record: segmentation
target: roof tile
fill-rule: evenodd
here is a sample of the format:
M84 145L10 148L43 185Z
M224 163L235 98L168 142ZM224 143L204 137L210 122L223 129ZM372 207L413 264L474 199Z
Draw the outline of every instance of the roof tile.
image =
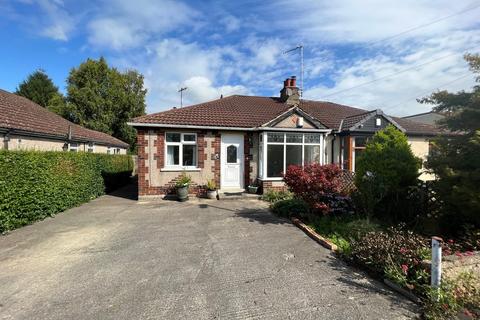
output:
M72 140L85 141L121 147L128 148L128 144L105 133L88 129L73 123L46 109L28 99L8 92L0 89L0 128L9 129L55 136L61 138L67 138L70 126L72 134Z

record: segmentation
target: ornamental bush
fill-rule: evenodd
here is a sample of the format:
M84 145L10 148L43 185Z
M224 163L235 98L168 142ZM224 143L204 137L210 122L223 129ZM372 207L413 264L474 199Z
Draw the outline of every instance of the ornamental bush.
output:
M408 190L412 186L416 185L421 165L421 160L414 156L409 144L406 136L400 131L390 124L384 129L377 132L367 144L364 152L360 155L356 164L356 169L355 182L358 192L354 197L357 201L357 206L363 209L367 216L376 215L379 219L391 222L408 221L410 217L405 217Z
M95 198L128 182L133 167L133 163L130 156L84 153L59 152L17 151L0 150L0 233L19 227L55 214Z
M284 180L289 189L299 198L306 202L313 211L325 214L329 214L335 205L336 208L337 197L341 192L341 177L342 171L339 166L332 164L326 165L314 164L305 165L303 168L300 166L292 165L288 167L284 176Z

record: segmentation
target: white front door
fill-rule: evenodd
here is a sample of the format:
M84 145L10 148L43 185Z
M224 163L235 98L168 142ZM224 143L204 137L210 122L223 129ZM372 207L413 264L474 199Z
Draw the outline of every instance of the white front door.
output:
M222 134L221 141L221 189L243 189L244 148L244 136L241 134Z

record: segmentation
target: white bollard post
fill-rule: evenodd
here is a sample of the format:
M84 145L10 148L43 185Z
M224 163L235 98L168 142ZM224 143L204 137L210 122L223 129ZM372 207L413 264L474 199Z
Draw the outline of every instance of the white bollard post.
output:
M432 237L432 249L431 272L431 286L434 288L439 288L441 283L441 272L442 254L442 250L441 245L443 240L439 237Z

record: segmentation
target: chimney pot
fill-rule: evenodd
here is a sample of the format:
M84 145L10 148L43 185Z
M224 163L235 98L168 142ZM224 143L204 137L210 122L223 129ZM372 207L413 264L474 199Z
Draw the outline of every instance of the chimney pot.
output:
M296 87L296 76L292 76L290 80L290 86L295 87Z
M284 80L284 87L288 87L289 85L289 79L285 79L287 80Z

